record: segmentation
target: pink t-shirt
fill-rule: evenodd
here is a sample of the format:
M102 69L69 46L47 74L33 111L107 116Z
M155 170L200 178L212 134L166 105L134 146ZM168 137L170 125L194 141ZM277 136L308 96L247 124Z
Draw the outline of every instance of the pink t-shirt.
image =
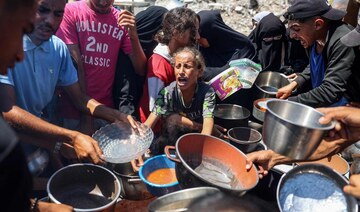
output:
M56 34L59 37L67 44L79 44L81 56L85 71L85 79L87 95L108 106L113 107L112 91L118 54L120 47L128 55L132 50L130 38L124 27L118 27L117 20L119 11L113 7L111 8L111 12L107 14L101 14L97 13L90 8L85 1L78 1L76 2L66 4L63 20Z

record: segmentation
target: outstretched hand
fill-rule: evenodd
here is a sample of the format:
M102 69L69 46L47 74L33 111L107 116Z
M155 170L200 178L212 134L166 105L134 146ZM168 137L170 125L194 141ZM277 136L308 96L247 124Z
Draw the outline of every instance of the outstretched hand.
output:
M246 167L247 170L250 170L253 164L257 165L258 169L259 177L261 179L268 174L268 171L276 165L280 163L290 162L290 159L284 156L278 154L271 150L261 150L263 151L258 151L247 154Z
M293 81L289 84L279 89L278 90L276 94L276 98L282 99L286 99L290 96L291 96L294 89L296 88L297 84L297 83Z

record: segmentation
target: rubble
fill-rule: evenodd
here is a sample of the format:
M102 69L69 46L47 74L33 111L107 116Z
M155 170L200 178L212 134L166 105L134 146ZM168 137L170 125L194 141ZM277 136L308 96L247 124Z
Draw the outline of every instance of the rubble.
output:
M197 12L201 10L206 10L216 9L221 10L221 12L224 22L234 29L246 35L250 33L252 25L251 18L257 13L263 11L272 11L275 15L280 16L285 12L288 4L288 0L257 0L259 6L255 8L251 8L250 2L254 0L183 0L179 2L185 4L190 8ZM173 3L179 0L156 0L155 5L165 6L171 3L175 4Z

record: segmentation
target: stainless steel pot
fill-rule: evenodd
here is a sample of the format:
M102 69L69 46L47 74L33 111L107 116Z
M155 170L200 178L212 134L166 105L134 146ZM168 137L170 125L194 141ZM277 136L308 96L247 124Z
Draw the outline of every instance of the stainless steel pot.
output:
M255 95L255 99L266 98L275 98L277 93L278 89L289 84L290 82L288 78L284 75L280 73L276 72L268 71L264 71L266 72L261 72L258 76L255 82L255 86L256 90Z
M120 182L112 172L101 166L90 164L73 164L63 168L54 173L49 180L47 186L47 191L51 202L67 204L73 207L75 211L85 212L106 211L113 211L116 203L120 200L119 198L121 190Z
M319 124L319 118L323 116L323 114L311 107L298 103L290 101L276 99L278 100L269 100L266 104L267 109L265 115L262 132L263 140L269 149L288 157L299 160L304 160L308 158L318 146L320 143L324 134L335 127L335 121L325 125Z
M161 211L167 211L178 212L187 211L189 206L192 202L198 198L211 195L216 193L220 193L220 190L216 188L212 187L197 187L199 188L194 188L186 189L168 194L158 198L149 204L148 209L150 212Z
M253 102L253 109L252 113L253 117L257 119L258 121L263 122L266 110L266 102L275 98L260 98L262 99L258 99Z

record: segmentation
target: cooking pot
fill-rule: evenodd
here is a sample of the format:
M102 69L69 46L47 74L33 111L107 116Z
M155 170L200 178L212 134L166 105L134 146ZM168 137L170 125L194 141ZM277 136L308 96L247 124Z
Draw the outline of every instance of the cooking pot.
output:
M266 110L266 102L275 98L260 98L262 99L258 99L253 102L253 109L252 113L253 117L257 119L259 121L263 123Z
M350 168L349 165L345 159L338 155L332 155L334 156L324 158L319 160L314 161L298 162L297 163L298 165L311 164L321 164L326 166L336 171L342 175L348 178L349 176L349 172Z
M119 166L117 165L112 169L115 174L118 178L121 184L121 197L125 199L132 200L145 200L150 198L154 196L147 190L146 186L143 181L139 178L138 172L132 171L130 171L129 167L126 166L130 166L131 170L132 170L131 165L129 162L127 165L123 164ZM124 173L124 170L126 174L122 174Z
M172 146L165 146L165 152L168 158L176 162L176 175L181 187L186 188L204 186L212 186L238 195L242 195L246 193L246 191L252 189L258 182L258 173L254 165L248 172L245 167L246 163L246 155L230 144L222 140L212 136L198 133L190 133L182 136L176 141L176 147ZM176 150L176 157L172 157L170 154L170 150Z
M216 104L214 112L214 123L228 129L235 127L239 127L243 126L244 127L248 126L248 121L250 116L250 112L247 108L234 104Z
M148 209L150 212L161 211L170 211L174 212L187 211L189 206L192 202L198 198L205 196L212 195L210 194L220 193L220 190L216 188L212 187L200 187L196 188L191 188L178 191L162 196L153 201L148 205Z
M262 132L263 140L268 148L280 154L296 160L305 160L310 156L320 143L324 134L328 131L334 128L336 122L332 121L331 123L323 125L319 123L319 119L324 115L312 107L311 107L295 102L284 100L274 99L266 102L266 110Z
M230 140L230 143L239 149L244 153L249 153L256 150L258 146L258 145L262 138L261 133L254 129L247 127L235 127L228 130L227 134Z
M290 211L294 210L301 211L358 211L357 200L352 196L348 195L343 192L343 187L349 183L346 179L337 172L328 167L321 164L303 164L305 165L297 166L282 176L278 185L277 192L277 201L280 211Z
M51 201L52 202L60 204L61 203L69 205L73 207L75 211L87 212L102 211L113 211L116 203L120 200L119 197L121 190L120 182L112 172L101 166L90 164L74 164L62 168L54 173L50 178L47 184L47 189L48 195Z
M289 84L290 82L288 78L283 74L277 72L269 71L264 71L266 72L261 72L258 76L255 82L255 99L266 98L275 98L277 93L278 89Z

